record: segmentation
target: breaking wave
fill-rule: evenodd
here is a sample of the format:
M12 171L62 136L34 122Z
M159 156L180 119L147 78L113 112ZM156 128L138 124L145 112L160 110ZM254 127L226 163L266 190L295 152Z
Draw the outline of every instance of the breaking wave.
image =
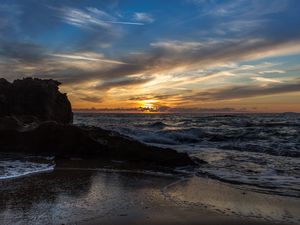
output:
M239 184L249 185L250 187L264 189L268 192L300 197L300 114L243 114L223 115L219 114L215 115L161 114L75 114L75 123L89 125L98 126L106 129L113 130L145 143L162 147L168 147L185 152L208 162L206 165L201 167L197 173L200 176L208 176L228 182Z
M11 179L34 174L38 173L51 171L54 169L55 165L53 162L51 156L50 158L46 157L26 157L21 155L17 155L5 154L1 153L0 158L1 158L0 163L0 180Z

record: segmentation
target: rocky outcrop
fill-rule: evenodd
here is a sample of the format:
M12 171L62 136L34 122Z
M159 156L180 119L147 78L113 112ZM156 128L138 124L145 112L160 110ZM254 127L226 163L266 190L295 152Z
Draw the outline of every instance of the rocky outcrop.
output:
M2 78L0 80L0 116L29 116L38 118L41 121L46 121L50 120L55 121L61 123L71 123L73 119L73 115L70 103L66 95L59 92L59 88L60 83L56 81L52 80L46 80L27 78L20 80L16 80L12 83L9 82Z
M146 145L114 132L95 127L80 127L64 124L59 124L55 122L45 122L36 127L23 132L15 129L0 130L0 150L6 152L19 152L31 154L48 155L54 155L58 157L63 157L67 158L72 157L122 160L133 162L149 163L164 166L172 167L177 166L194 165L194 163L186 153L180 153L171 149L165 149Z
M50 155L65 158L77 157L101 160L121 160L140 163L147 163L164 166L172 167L190 165L195 165L194 161L185 153L180 153L171 149L165 149L147 145L131 139L114 132L95 127L79 127L71 124L73 115L70 103L66 95L59 92L58 87L60 83L53 80L44 80L28 78L21 80L17 80L12 83L0 78L0 152L15 152L28 154L45 155Z

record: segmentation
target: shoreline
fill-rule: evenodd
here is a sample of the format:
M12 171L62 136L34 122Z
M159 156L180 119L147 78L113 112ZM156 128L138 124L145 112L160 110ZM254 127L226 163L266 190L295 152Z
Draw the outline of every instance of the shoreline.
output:
M259 225L284 224L296 224L300 222L300 217L296 214L299 212L300 200L295 198L270 195L248 191L240 190L233 185L227 184L207 178L192 177L185 179L181 179L176 176L163 176L151 174L136 173L127 171L109 171L76 169L58 168L51 172L36 174L32 176L21 177L14 180L0 181L0 196L2 200L0 208L0 218L1 224L27 223L32 224L32 220L37 224L78 224L82 225L107 224L204 224L210 225L219 224L255 224Z
M222 215L206 210L193 209L163 208L157 208L157 209L149 211L146 213L139 210L133 210L128 213L130 214L122 214L114 216L108 218L98 217L89 220L77 222L76 224L81 225L111 225L115 224L117 225L144 224L149 225L153 224L157 225L161 225L165 224L170 225L180 225L184 224L195 225L242 225L274 225L274 223L272 222L256 220L257 219L241 218L230 216L226 216ZM67 225L71 225L71 223Z

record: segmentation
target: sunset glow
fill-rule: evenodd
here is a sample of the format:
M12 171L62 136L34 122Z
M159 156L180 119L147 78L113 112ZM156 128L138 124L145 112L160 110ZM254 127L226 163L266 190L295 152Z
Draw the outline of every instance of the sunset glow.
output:
M150 103L144 103L146 104L141 104L141 106L139 108L143 110L145 112L154 112L158 110L158 106L157 108L154 104Z
M32 224L129 225L133 224L160 225L166 224L249 225L300 224L300 0L0 0L0 220L0 224Z
M140 112L143 107L147 111L171 112L175 111L220 110L259 112L280 112L289 111L300 112L300 29L300 2L295 0L230 1L190 0L166 1L50 1L46 4L35 1L15 1L2 1L0 11L5 20L0 22L0 70L3 77L9 80L29 76L58 80L62 82L61 91L68 93L74 109L106 109ZM29 10L34 6L35 10Z

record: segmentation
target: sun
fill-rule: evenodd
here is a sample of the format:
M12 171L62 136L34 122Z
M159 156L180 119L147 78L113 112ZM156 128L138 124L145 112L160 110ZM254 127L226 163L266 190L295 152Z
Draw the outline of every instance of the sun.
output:
M144 105L144 108L147 108L151 110L151 109L155 109L155 107L152 103L148 103Z
M144 100L140 102L139 103L139 109L143 112L156 112L158 109L157 105L156 105L158 101L156 100Z

